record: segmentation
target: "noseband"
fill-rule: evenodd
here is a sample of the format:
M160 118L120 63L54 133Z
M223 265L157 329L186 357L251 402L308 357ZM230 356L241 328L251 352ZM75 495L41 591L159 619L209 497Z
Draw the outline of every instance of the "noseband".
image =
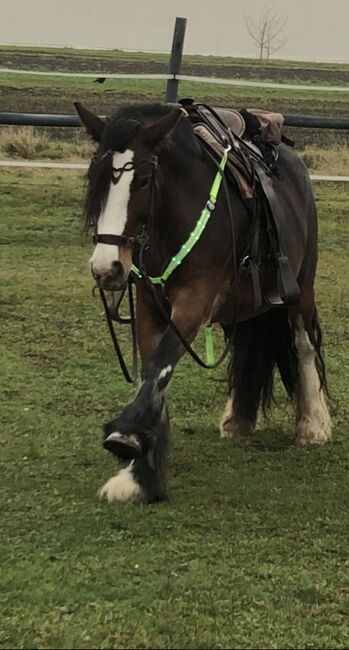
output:
M112 167L112 181L115 186L118 183L125 172L137 170L145 166L150 165L152 169L148 175L143 177L145 183L140 189L144 191L150 187L150 206L146 221L151 217L153 209L154 193L154 189L156 185L156 180L155 175L158 164L158 158L155 154L148 158L138 163L128 162L123 166L118 168ZM119 246L131 249L137 244L144 244L144 240L146 229L146 222L142 224L142 230L139 235L132 237L127 237L122 235L106 234L97 234L97 220L93 224L95 231L93 237L93 243L96 244L100 243L110 245ZM107 155L115 153L111 150L107 150L99 160L103 160Z

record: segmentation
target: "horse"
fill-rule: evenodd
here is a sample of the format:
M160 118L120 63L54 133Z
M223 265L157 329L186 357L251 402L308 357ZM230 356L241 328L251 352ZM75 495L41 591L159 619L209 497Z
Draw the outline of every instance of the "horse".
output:
M156 502L167 498L166 462L170 430L166 391L177 364L202 327L209 323L219 323L229 345L228 399L219 423L220 438L253 434L259 408L268 409L271 404L274 370L278 369L283 383L295 409L295 444L303 446L321 445L331 438L331 421L326 399L326 377L322 349L322 336L315 299L314 282L317 263L317 215L310 179L304 163L294 150L282 142L278 145L277 170L271 181L275 195L285 215L283 226L290 268L299 288L298 300L276 304L265 299L268 258L265 227L261 228L260 282L264 299L256 302L251 278L244 265L251 242L251 209L234 184L229 182L217 195L214 206L207 200L219 166L214 156L208 155L183 107L178 105L154 104L133 105L121 108L111 118L103 119L80 104L75 103L80 121L97 145L87 173L86 206L86 225L95 227L95 246L90 262L92 277L100 289L113 291L122 290L132 273L136 287L136 328L142 366L141 381L134 397L118 417L104 426L104 447L127 464L101 488L100 496L110 502ZM205 205L210 207L210 220L183 254L190 233L195 234ZM137 266L141 249L147 282ZM149 291L150 277L161 279ZM141 244L145 230L147 234L147 246ZM165 275L170 263L172 271Z

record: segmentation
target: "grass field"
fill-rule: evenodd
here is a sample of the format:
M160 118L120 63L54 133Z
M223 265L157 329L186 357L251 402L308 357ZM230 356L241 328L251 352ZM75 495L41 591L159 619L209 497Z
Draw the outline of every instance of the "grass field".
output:
M348 93L337 93L333 91L315 91L311 89L312 84L329 86L333 84L344 86L349 84L349 65L282 61L276 60L267 65L260 66L256 60L227 57L208 57L188 55L183 58L182 73L194 75L237 78L294 83L294 89L279 88L273 89L260 87L252 88L218 85L212 83L180 82L179 97L191 97L210 104L240 108L255 106L286 113L348 117ZM109 79L102 85L95 84L91 78L46 77L33 74L10 74L0 70L0 111L52 113L74 113L73 101L81 101L100 114L110 114L122 105L134 102L150 102L165 101L166 80ZM0 51L0 67L42 71L93 72L97 75L110 72L157 72L168 73L168 54L134 52L74 50L67 48L49 48L45 49L8 47L1 46ZM298 147L312 146L325 147L349 145L349 132L306 129L288 129L286 134L296 140ZM56 129L57 138L74 138L72 131ZM296 88L297 83L308 84L310 89L302 90Z
M2 172L0 184L1 292L1 352L3 381L1 387L2 454L1 459L1 525L0 648L347 648L349 644L348 477L349 442L347 429L348 381L346 370L348 308L345 301L348 282L348 188L340 185L315 186L320 216L320 260L317 284L318 302L323 325L334 428L333 442L323 448L310 451L292 447L292 414L281 388L277 387L278 403L269 421L261 418L254 438L219 442L216 424L225 400L224 369L206 373L184 358L176 372L171 393L173 438L169 469L171 500L158 506L108 506L98 501L95 491L118 468L114 459L100 448L101 423L119 412L131 394L113 360L100 304L92 298L87 263L91 246L81 235L82 177L62 172L21 172Z
M117 95L130 94L136 96L145 96L154 101L163 100L166 86L166 80L120 79L109 78L103 86L96 86L91 78L55 76L55 77L33 74L14 74L0 71L0 88L8 88L10 92L19 91L25 88L29 93L35 89L51 93L55 90L66 93L89 93L102 101L110 99L108 95L112 93ZM281 83L280 88L250 87L227 86L209 82L181 81L180 86L180 96L188 96L201 97L202 101L221 101L234 106L234 102L249 101L258 101L263 103L289 100L291 108L295 103L314 101L325 104L338 106L338 111L342 106L344 111L348 103L348 92L338 93L328 90L314 91L309 83L309 89L297 89L296 83L292 89L283 88ZM44 112L45 104L42 110ZM6 96L2 101L6 100Z
M69 138L55 138L50 131L31 127L3 127L0 131L0 159L6 159L52 161L78 162L87 163L94 150L94 145L87 136L83 129L75 129ZM349 150L345 143L338 144L334 142L325 147L310 145L298 150L311 173L316 174L339 175L349 175Z

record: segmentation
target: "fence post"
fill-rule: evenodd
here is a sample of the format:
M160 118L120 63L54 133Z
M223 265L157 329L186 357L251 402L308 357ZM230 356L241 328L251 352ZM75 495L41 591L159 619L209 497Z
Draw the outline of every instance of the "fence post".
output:
M178 79L176 79L176 75L180 73L180 71L182 56L187 18L176 17L171 54L169 65L169 74L173 76L167 80L166 94L165 101L168 102L176 102L178 89Z

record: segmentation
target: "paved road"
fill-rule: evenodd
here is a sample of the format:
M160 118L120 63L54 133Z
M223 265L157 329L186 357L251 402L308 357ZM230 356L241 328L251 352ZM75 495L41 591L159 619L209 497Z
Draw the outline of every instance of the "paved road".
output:
M310 84L292 84L235 79L231 79L211 77L202 77L186 75L178 75L177 78L182 81L198 82L245 87L252 87L293 90L294 91L300 90L313 91L340 92L349 93L349 86L326 86ZM83 78L89 78L94 79L103 76L107 79L125 79L162 80L170 78L168 74L138 74L118 73L102 74L101 72L91 73L67 72L38 71L24 70L16 70L5 68L0 68L0 73L34 75L45 76Z

